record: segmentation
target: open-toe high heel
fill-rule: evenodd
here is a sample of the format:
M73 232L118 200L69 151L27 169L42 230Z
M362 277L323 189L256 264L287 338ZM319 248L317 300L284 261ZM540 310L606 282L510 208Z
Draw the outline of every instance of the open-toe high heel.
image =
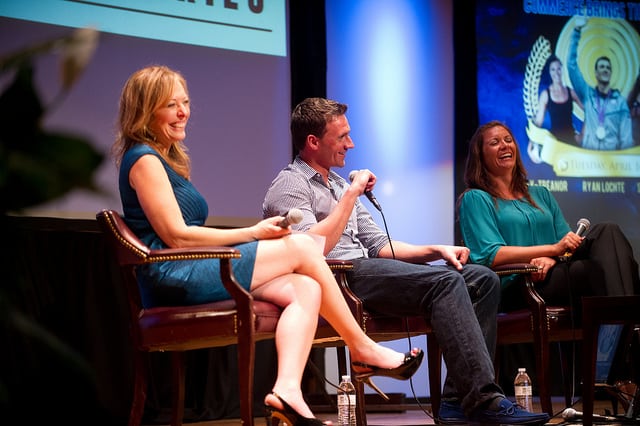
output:
M399 380L407 380L415 373L421 364L425 352L417 348L404 354L404 361L400 366L393 368L381 368L356 361L352 362L352 370L354 371L356 380L362 380L367 377L378 376L390 377Z
M360 381L369 386L374 390L382 397L386 400L389 400L388 396L375 385L371 379L372 376L380 376L393 378L399 380L406 380L413 376L420 366L425 352L417 348L404 354L404 361L400 366L393 368L382 368L366 364L356 361L352 362L352 368L355 380Z
M390 399L373 381L370 377L364 377L357 380L367 385L372 389L378 393L385 401L389 401Z
M312 418L304 417L297 412L284 400L276 393L272 391L271 395L278 399L282 405L284 409L279 409L265 403L265 414L267 426L277 426L281 422L293 426L325 426L324 422L316 418Z

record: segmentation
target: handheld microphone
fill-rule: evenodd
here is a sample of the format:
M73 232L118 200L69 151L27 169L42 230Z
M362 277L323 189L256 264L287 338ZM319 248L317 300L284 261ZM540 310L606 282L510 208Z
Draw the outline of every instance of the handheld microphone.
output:
M581 237L589 230L590 226L590 222L587 218L582 218L578 220L576 234Z
M364 194L374 206L377 210L382 211L382 209L379 203L376 198L373 194L372 191L365 191ZM355 177L358 172L358 170L354 170L349 173L349 179L352 183L355 178Z
M587 218L582 218L578 220L577 224L576 235L580 236L581 237L589 230L590 226L590 222ZM566 251L563 256L566 260L567 259L571 257L573 253L569 251Z
M585 417L583 413L572 408L566 408L561 415L563 419L568 420L577 419L581 419ZM616 417L610 416L605 416L597 414L593 414L592 417L594 420L615 421L617 420Z
M277 225L283 228L286 228L293 224L296 224L302 221L303 217L302 211L296 208L293 208L284 215L284 219L281 220Z

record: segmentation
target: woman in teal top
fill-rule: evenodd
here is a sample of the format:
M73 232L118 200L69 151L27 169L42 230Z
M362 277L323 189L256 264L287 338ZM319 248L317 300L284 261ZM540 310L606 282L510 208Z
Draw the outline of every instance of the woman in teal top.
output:
M190 161L183 143L190 114L190 107L186 81L179 73L163 66L150 66L135 72L126 82L120 99L119 132L113 147L116 162L120 168L119 187L125 220L137 236L152 248L208 246L233 246L242 252L242 258L233 261L233 271L240 284L256 298L272 302L282 308L275 335L278 369L273 391L264 398L267 416L286 420L288 424L317 426L325 424L314 417L302 394L301 381L316 329L319 315L323 316L341 336L349 347L353 370L363 375L379 375L407 379L413 375L421 363L423 353L419 348L403 354L377 344L364 333L352 315L319 246L309 235L291 232L291 227L278 225L285 218L278 216L265 219L250 227L230 229L220 229L203 226L208 215L207 203L190 181ZM137 272L145 307L196 304L231 299L220 280L219 261L215 259L204 259L188 262L166 262L140 267Z
M466 192L460 205L460 216L465 218L460 222L463 237L467 246L472 247L470 256L471 262L488 265L494 265L494 260L499 249L505 245L525 246L552 245L559 241L571 230L564 218L556 201L546 187L540 186L529 186L530 195L534 201L540 208L535 207L524 199L508 200L499 198L494 200L490 194L482 190L471 189ZM503 278L503 287L507 285L515 276Z
M471 251L470 261L492 267L509 263L526 262L538 266L539 270L533 276L538 292L548 303L557 304L575 303L574 308L579 312L581 296L598 295L620 295L640 293L640 281L637 262L634 258L631 245L617 225L610 223L595 224L584 237L573 232L564 217L556 200L546 187L529 185L518 146L510 129L501 122L493 121L478 128L470 141L464 178L467 188L458 201L458 215L462 238ZM523 307L525 303L516 286L510 286L515 277L503 277L502 309L507 311Z

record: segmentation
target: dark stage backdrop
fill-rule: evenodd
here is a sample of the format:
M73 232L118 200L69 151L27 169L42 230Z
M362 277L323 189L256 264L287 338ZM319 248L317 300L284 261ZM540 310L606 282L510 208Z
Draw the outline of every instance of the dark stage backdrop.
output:
M640 68L640 4L636 2L597 1L553 2L544 1L476 0L477 63L477 96L480 124L495 119L505 122L514 130L531 182L549 187L559 202L568 222L575 230L578 219L587 218L593 223L608 221L617 222L631 240L637 257L640 252L640 140L634 139L632 148L603 151L583 148L578 142L550 133L548 111L539 127L532 122L538 111L538 94L551 83L545 62L552 53L563 62L562 77L564 84L574 88L568 72L570 36L577 21L586 19L578 49L578 67L590 87L595 85L594 65L596 58L606 54L612 61L611 83L626 99L638 77ZM582 127L584 110L574 102L572 120L578 132Z

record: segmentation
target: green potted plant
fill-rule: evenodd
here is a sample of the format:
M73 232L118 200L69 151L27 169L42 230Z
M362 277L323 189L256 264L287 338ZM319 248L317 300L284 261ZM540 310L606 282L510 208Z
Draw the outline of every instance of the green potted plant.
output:
M13 79L0 96L0 125L3 130L0 134L0 214L21 210L59 198L74 189L83 188L92 191L99 191L93 183L93 174L103 160L103 155L94 148L89 141L78 135L48 131L42 125L44 117L63 101L91 58L97 43L98 32L90 29L79 29L67 36L24 49L0 59L0 75L13 74ZM59 52L61 59L61 81L59 93L50 105L43 105L34 85L34 58L50 51Z
M44 391L33 388L31 380L42 380L46 370L54 370L68 378L68 383L59 383L60 392L70 385L81 383L82 389L92 390L95 386L92 368L81 355L37 321L22 308L14 295L32 292L36 294L39 289L26 283L18 268L19 260L11 251L12 238L15 234L10 224L9 215L56 199L75 189L101 192L94 183L94 174L105 157L88 140L71 132L52 132L43 126L44 119L63 101L89 62L97 45L98 32L91 29L78 29L65 36L23 49L0 58L0 82L8 82L0 95L0 175L0 229L10 252L1 256L4 275L0 289L0 326L7 359L26 358L18 360L18 365L26 371L25 376L30 378L22 383L7 379L0 368L0 414L0 421L15 420L16 414L25 417L21 420L48 415L37 411L46 406L41 399ZM48 52L60 55L60 89L51 103L44 105L34 83L35 58ZM33 410L19 410L14 407L29 399L33 399ZM89 405L96 400L90 395L85 398ZM36 357L23 356L30 350ZM72 424L70 417L64 424ZM8 371L7 376L16 376ZM68 408L73 409L73 401Z

